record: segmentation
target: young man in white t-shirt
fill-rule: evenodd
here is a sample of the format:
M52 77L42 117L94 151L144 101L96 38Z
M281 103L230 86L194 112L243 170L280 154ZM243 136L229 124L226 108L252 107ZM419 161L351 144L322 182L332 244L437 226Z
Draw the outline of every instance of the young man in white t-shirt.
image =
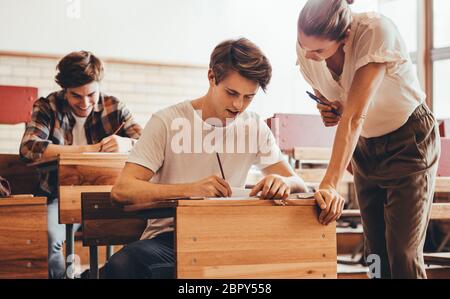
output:
M141 138L136 144L125 167L112 191L112 197L118 202L124 204L133 204L173 198L202 196L209 197L228 197L233 195L232 187L245 187L246 177L251 166L257 166L265 176L250 192L250 196L258 196L263 199L285 199L292 193L307 191L304 182L293 171L284 159L267 125L255 113L245 111L253 99L259 88L266 89L271 77L271 64L258 47L245 38L236 40L228 40L218 45L212 52L208 74L209 88L207 94L195 100L182 102L154 114L146 126ZM106 265L104 271L106 278L174 278L173 226L173 218L149 220L148 226L140 240L125 247L113 256Z

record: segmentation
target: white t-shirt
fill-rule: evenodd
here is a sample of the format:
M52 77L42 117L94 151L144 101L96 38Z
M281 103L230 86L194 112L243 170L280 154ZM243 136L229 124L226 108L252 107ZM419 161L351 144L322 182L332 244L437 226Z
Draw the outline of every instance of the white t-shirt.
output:
M422 90L405 44L398 30L392 21L386 17L375 13L365 13L361 14L354 14L349 39L344 47L345 55L345 60L343 72L339 80L335 80L329 70L325 61L318 62L306 59L304 50L297 44L297 53L300 70L307 82L329 100L339 100L345 102L349 93L355 73L360 68L370 63L387 63L387 71L379 89L371 103L363 127L361 135L366 138L377 137L393 132L404 124L417 107L425 101L426 96Z
M195 111L190 101L185 101L153 114L145 128L142 135L131 152L128 161L145 167L156 173L151 180L152 183L171 184L192 183L213 175L222 176L216 155L218 152L221 161L225 177L231 187L244 187L248 171L253 164L261 170L284 159L268 126L256 113L244 112L237 117L235 121L225 127L214 127L202 120L199 111ZM141 239L149 239L163 232L173 231L173 218L151 220Z
M72 114L76 121L74 126L72 129L73 140L72 145L86 145L88 144L86 136L85 128L84 127L87 117L79 117L73 113Z

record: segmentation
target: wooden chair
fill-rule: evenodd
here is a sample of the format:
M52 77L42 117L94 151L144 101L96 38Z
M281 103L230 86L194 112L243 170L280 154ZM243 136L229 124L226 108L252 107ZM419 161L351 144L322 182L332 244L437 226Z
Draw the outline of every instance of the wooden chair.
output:
M144 215L137 213L124 212L123 207L112 203L109 192L81 193L82 231L83 246L89 246L90 256L90 278L99 278L98 261L98 246L105 246L122 245L137 241L146 227L148 215ZM170 217L174 215L174 208L164 208L156 211L152 218L159 218Z
M22 123L28 123L31 119L32 107L37 97L38 92L37 88L30 87L8 86L0 86L0 105L3 109L0 109L0 124L12 125ZM26 164L20 160L19 154L0 154L0 175L8 180L11 186L12 194L34 194L36 190L39 180L38 171L34 168L27 168Z
M295 170L297 174L303 178L307 185L313 188L317 188L324 176L332 153L331 148L303 147L295 147L293 150L292 156L295 161ZM357 207L352 174L350 172L346 171L338 187L338 192L346 198L347 202L350 207Z
M26 163L21 160L18 154L0 154L0 176L4 177L10 183L12 194L36 194L39 184L39 175L37 169L34 167L28 167Z

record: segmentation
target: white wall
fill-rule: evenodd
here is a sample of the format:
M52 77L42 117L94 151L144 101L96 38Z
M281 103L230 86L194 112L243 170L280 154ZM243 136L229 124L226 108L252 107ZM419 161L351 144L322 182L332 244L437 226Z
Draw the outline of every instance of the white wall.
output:
M276 112L314 113L314 105L302 96L306 87L295 65L296 18L305 0L292 0L164 0L39 0L0 0L0 50L46 53L62 55L74 50L87 49L103 57L110 57L150 61L162 63L196 64L207 65L210 53L216 44L223 40L240 36L245 36L260 46L272 62L274 70L273 79L267 96L261 93L252 108L267 117ZM77 7L80 3L79 18L77 18Z
M267 94L260 93L251 108L267 118L276 112L295 113L316 113L314 103L305 96L305 90L309 88L303 80L295 64L296 21L301 8L307 0L127 0L0 0L0 50L62 55L74 50L87 49L102 57L150 61L158 63L192 64L206 66L209 60L209 55L216 44L226 39L245 36L260 46L272 62L273 68L273 78ZM378 0L360 0L352 7L356 11L378 9Z

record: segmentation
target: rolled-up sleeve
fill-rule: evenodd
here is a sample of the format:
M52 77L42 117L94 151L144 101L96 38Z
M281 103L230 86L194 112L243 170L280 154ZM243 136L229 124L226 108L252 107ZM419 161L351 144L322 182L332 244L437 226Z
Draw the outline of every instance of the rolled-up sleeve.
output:
M125 135L127 135L123 137L128 137L134 139L139 139L139 138L142 134L142 128L135 120L132 114L125 104L121 102L119 102L119 107L118 107L120 115L120 122L124 122L125 123L124 128Z
M364 32L360 34L359 39L355 41L358 45L355 51L355 72L360 68L370 63L387 63L387 72L391 74L395 73L401 65L408 61L408 54L401 50L406 47L396 26L389 19L378 17L368 24Z
M49 138L52 120L52 112L48 103L47 104L43 98L37 100L33 106L31 121L27 125L20 146L20 157L27 162L39 160L46 149L52 142Z

